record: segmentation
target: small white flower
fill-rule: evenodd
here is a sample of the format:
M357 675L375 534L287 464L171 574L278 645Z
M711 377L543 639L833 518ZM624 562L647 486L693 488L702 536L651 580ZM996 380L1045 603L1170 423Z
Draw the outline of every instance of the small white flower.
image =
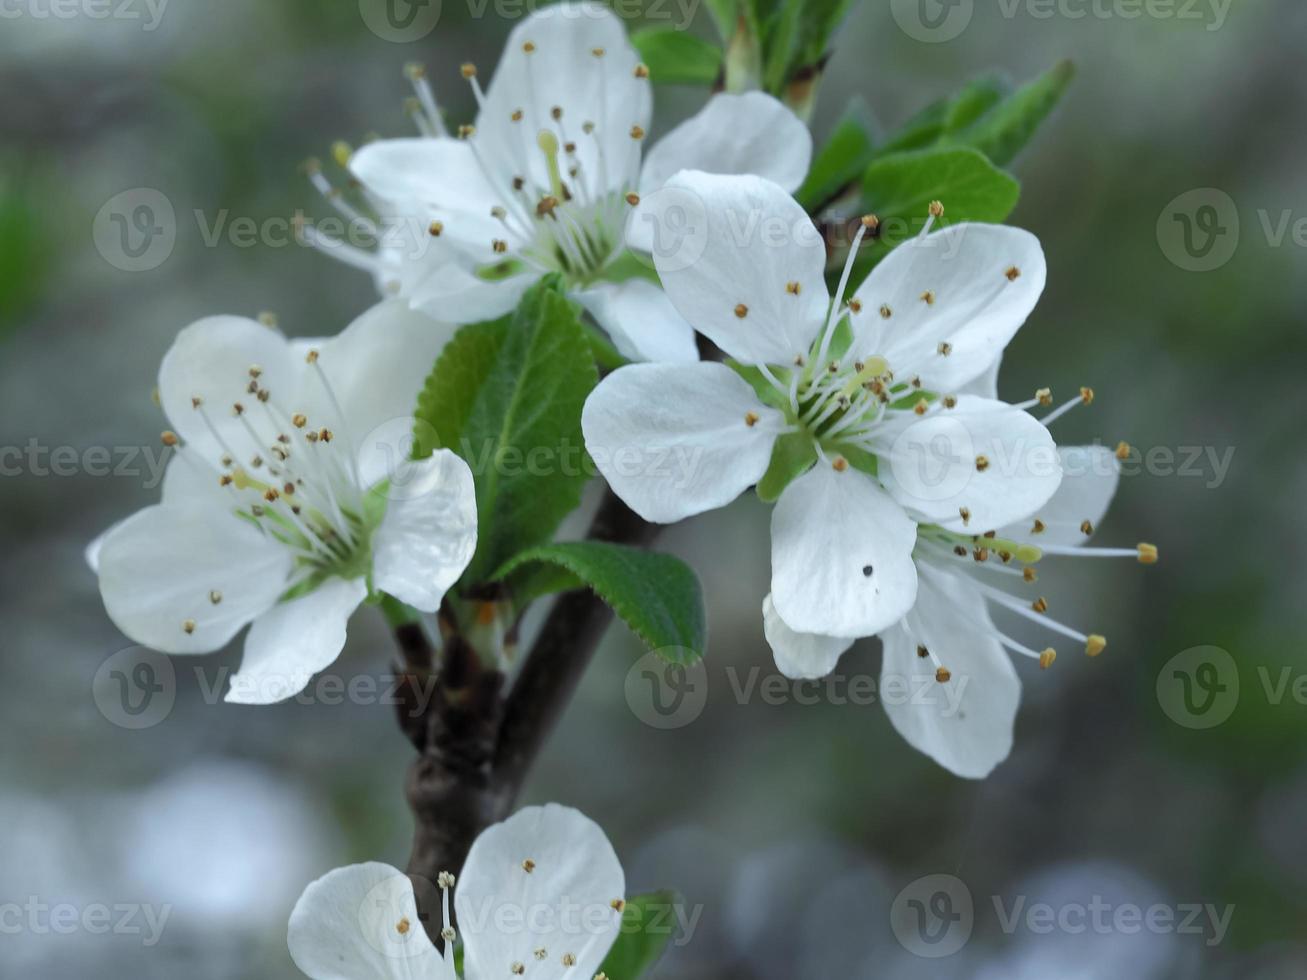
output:
M388 865L371 863L335 870L308 887L292 912L288 933L290 953L299 969L315 980L453 980L455 974L449 904L452 889L463 946L465 980L499 980L521 975L539 980L588 980L595 975L621 930L626 876L602 829L576 810L552 804L524 809L505 822L488 828L475 840L459 879L443 873L434 885L442 890L444 955L433 945L419 917L411 879Z
M601 4L559 3L533 13L513 29L490 86L483 93L475 66L463 66L480 108L474 125L448 136L425 73L414 69L424 137L373 142L352 155L350 169L391 225L417 226L431 237L430 248L409 243L382 249L377 260L383 284L437 318L473 322L507 314L532 283L548 272L562 273L571 295L589 310L625 356L641 360L697 360L693 332L654 284L638 276L615 282L613 265L625 253L628 222L631 248L650 250L653 228L638 205L677 171L690 167L721 173L758 172L794 190L806 175L812 152L811 137L803 123L778 101L760 92L716 95L699 114L668 133L641 162L653 103L649 78L617 17ZM383 230L382 240L408 238Z
M1009 755L1021 685L1008 653L1035 659L1046 669L1057 657L1053 646L1037 652L997 629L988 612L991 605L1015 613L1083 646L1094 657L1107 645L1103 636L1085 634L1056 620L1038 591L1036 565L1044 556L1131 557L1148 564L1157 560L1157 550L1148 544L1130 548L1084 548L1108 509L1119 479L1118 456L1100 445L1059 449L1065 477L1056 494L1028 519L977 538L936 527L921 527L914 554L920 584L915 605L901 620L880 632L884 649L881 683L882 700L893 724L909 743L960 777L982 778ZM764 628L781 672L794 679L820 677L830 673L855 639L796 633L777 615L770 595L764 603ZM1025 596L995 586L1000 580L1011 584Z
M159 401L172 426L163 440L177 449L165 475L162 500L114 526L87 549L109 617L131 640L170 654L196 654L218 650L250 623L241 670L233 677L227 701L269 704L295 695L343 649L347 620L372 589L432 612L472 558L476 542L476 509L472 476L465 462L444 449L422 462L406 463L412 414L423 379L452 331L392 300L367 312L336 337L322 342L288 341L278 331L253 320L229 316L209 317L182 330L160 366Z
M757 371L759 391L730 367L717 363L631 365L609 375L589 397L582 416L587 448L616 494L648 521L671 522L724 505L764 476L780 436L798 438L816 464L784 488L772 517L772 601L779 616L795 631L836 636L870 635L904 617L918 590L912 554L918 522L974 535L1037 510L1057 489L1061 476L1052 437L1032 415L993 398L993 370L1005 346L1034 307L1044 285L1045 263L1037 239L1020 229L959 224L898 247L871 273L846 307L842 302L857 242L834 301L825 286L826 247L802 208L781 188L763 179L682 172L668 183L702 201L705 218L696 262L654 253L667 293L681 314L729 355Z

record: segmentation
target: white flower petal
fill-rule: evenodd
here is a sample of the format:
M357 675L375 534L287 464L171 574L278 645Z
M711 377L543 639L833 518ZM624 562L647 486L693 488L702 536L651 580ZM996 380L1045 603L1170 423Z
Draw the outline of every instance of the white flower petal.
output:
M449 138L414 137L373 141L354 152L349 162L350 171L370 193L412 215L418 205L472 215L489 221L489 208L499 203L495 190L485 175L466 141Z
M1103 446L1058 447L1058 453L1064 474L1061 484L1051 498L1034 512L1028 520L1022 520L999 529L999 536L1034 544L1077 545L1087 542L1106 514L1117 489L1120 475L1120 464L1112 450ZM1032 531L1036 517L1046 529L1037 534ZM1090 522L1090 534L1086 534L1082 528L1084 521Z
M768 466L778 430L783 424L782 414L762 404L751 386L725 365L707 362L690 364L636 364L621 368L605 378L588 398L582 413L582 426L588 452L616 494L646 520L666 524L725 505L762 477Z
M992 400L999 400L998 391L998 377L1002 363L1002 357L1000 354L989 367L975 378L960 386L954 394L961 395L974 395Z
M161 364L158 383L161 407L187 447L214 468L220 467L225 445L242 458L264 448L253 443L232 407L239 403L252 410L258 401L247 389L251 381L250 367L260 368L259 385L275 393L289 395L298 389L304 366L302 361L293 357L288 343L279 332L246 317L216 316L200 320L181 330ZM207 416L218 436L215 436L203 419ZM194 407L195 398L202 400L199 408ZM261 425L264 420L256 415L253 419Z
M514 965L526 966L526 976L539 980L593 977L619 933L622 916L611 904L626 899L623 869L601 828L576 810L552 804L524 809L508 820L485 830L473 844L455 892L455 908L465 947L465 974L473 980L514 976Z
M99 584L106 611L117 627L134 641L167 654L210 653L223 647L241 628L271 607L286 588L292 562L290 551L246 521L212 508L155 505L139 512L112 528L104 537L98 553Z
M634 182L642 144L630 136L633 125L648 129L653 98L649 81L635 77L638 55L628 41L621 20L604 5L589 2L555 4L535 11L513 28L486 93L485 104L478 115L475 139L483 161L513 161L515 168L505 173L505 181L518 174L539 188L550 186L544 155L536 146L537 133L544 128L556 132L560 143L575 142L577 151L567 161L580 166L579 180L591 194L622 190L624 174ZM583 126L593 122L593 133L585 134ZM524 117L514 123L513 114L520 109ZM553 120L554 108L562 110L561 119ZM603 145L603 163L597 147Z
M893 412L876 432L880 446L889 447L880 452L879 479L898 502L924 522L935 523L950 530L981 534L1033 513L1055 493L1063 475L1053 439L1046 428L1030 414L1003 403L973 396L960 396L954 409L935 409L922 418L910 412Z
M424 612L437 612L446 591L457 581L475 553L477 538L477 511L473 476L467 464L451 451L441 449L428 458L409 464L393 476L386 492L388 500L384 519L373 537L374 587Z
M701 111L666 134L648 153L642 170L640 188L642 194L658 189L681 170L697 170L714 175L751 174L770 180L791 194L803 183L812 158L812 138L806 125L780 101L765 93L754 91L741 94L720 93L711 97Z
M430 941L419 918L412 883L404 874L385 864L367 863L334 870L308 886L292 911L288 931L289 952L297 967L312 980L456 980L452 960L445 960Z
M410 429L419 393L442 349L458 328L409 308L402 300L384 301L360 316L339 335L320 346L318 364L329 383L360 453L366 453L371 432L396 420L407 420ZM306 412L311 420L323 417L320 413L333 411L316 370L304 379L304 390L295 408ZM341 423L329 415L323 420L333 427Z
M660 287L637 277L620 284L601 284L572 296L586 308L609 335L620 353L629 359L656 362L698 361L699 357L693 328L680 316Z
M512 311L528 288L538 280L539 274L530 271L503 279L485 280L455 263L446 265L425 280L409 299L413 308L435 318L463 324L496 319Z
M856 338L854 350L859 356L884 355L897 377L920 375L928 389L951 394L990 368L1036 305L1046 282L1046 264L1038 239L1023 230L997 225L962 223L898 247L877 266L855 293L861 311L852 317ZM947 344L948 354L941 353L941 344Z
M911 558L916 538L917 526L871 477L850 467L839 472L829 462L820 462L785 488L772 515L772 600L778 614L794 632L849 637L869 636L901 618L912 604L916 593L916 567Z
M225 701L241 704L273 704L294 696L304 689L313 675L333 663L345 645L347 621L368 594L364 579L346 580L333 576L306 595L278 604L256 619L247 636L240 670L232 677Z
M656 232L652 257L669 298L684 318L731 356L746 363L791 363L796 355L805 354L824 324L830 300L824 278L826 246L803 208L779 186L761 178L749 176L723 176L685 170L648 198L647 214Z
M1012 746L1014 721L1020 697L1020 682L1009 656L993 636L994 630L982 597L959 576L924 566L916 604L904 622L883 632L884 656L881 683L882 699L891 722L909 743L958 776L981 779L1008 756ZM918 656L918 645L925 646L951 674L949 681L939 683L933 660Z
M786 677L797 680L824 678L834 670L840 658L854 643L854 639L795 632L779 617L769 593L763 602L764 633L773 653L778 670Z

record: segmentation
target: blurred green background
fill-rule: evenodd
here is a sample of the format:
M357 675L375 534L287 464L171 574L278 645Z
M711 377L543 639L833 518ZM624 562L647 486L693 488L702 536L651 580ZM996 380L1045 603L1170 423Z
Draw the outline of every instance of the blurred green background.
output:
M662 542L699 568L710 594L712 630L704 713L676 730L654 729L629 673L643 651L615 626L528 789L529 800L575 804L605 825L636 889L675 886L700 913L691 941L671 953L659 977L1307 977L1307 704L1294 696L1303 665L1304 438L1304 248L1307 82L1301 68L1307 8L1296 0L1139 6L1126 1L957 3L969 20L954 38L921 37L904 2L857 4L831 60L813 124L820 138L854 94L867 100L885 131L983 71L1025 79L1070 56L1080 71L1062 108L1013 166L1024 192L1013 222L1038 234L1050 260L1044 301L1009 351L999 389L1015 402L1039 387L1096 387L1097 403L1058 424L1059 442L1130 440L1152 463L1124 479L1102 543L1158 542L1160 567L1085 562L1043 579L1061 616L1109 635L1109 651L1095 661L1066 654L1050 672L1027 671L1014 755L985 783L958 781L904 744L876 704L773 704L735 691L774 673L757 609L768 584L768 510L751 498L668 531ZM284 923L303 885L333 867L365 858L404 864L411 827L401 792L411 753L385 704L318 704L256 709L211 703L236 654L176 662L176 701L164 719L138 731L115 725L104 663L129 645L107 621L81 550L107 524L156 499L147 467L162 420L150 397L159 359L180 327L206 314L275 311L288 334L335 333L375 299L371 281L283 237L296 212L328 213L297 168L339 138L408 134L402 64L423 59L455 121L474 113L456 65L474 59L487 75L520 4L445 1L437 29L416 43L392 43L373 33L355 0L170 0L155 23L143 0L104 20L86 2L62 19L40 0L0 8L0 410L3 650L0 665L0 905L171 905L162 938L45 929L27 913L0 918L0 974L44 977L292 977ZM975 933L952 957L915 957L891 931L891 904L917 878L956 875L973 896ZM1003 928L1013 902L1088 905L1096 895L1113 905L1234 908L1219 940L1203 915L1189 931ZM161 266L124 272L96 248L96 217L117 194L142 187L162 193L175 210L175 247ZM384 675L393 653L379 616L353 627L342 673ZM659 89L654 138L701 104L701 90ZM1207 661L1217 672L1208 712L1184 703L1176 674ZM225 216L284 230L249 247L205 232ZM843 661L842 677L879 674L874 641ZM1213 239L1184 251L1175 212L1187 209ZM649 20L681 27L679 5L645 2ZM710 37L708 13L697 11L691 29Z

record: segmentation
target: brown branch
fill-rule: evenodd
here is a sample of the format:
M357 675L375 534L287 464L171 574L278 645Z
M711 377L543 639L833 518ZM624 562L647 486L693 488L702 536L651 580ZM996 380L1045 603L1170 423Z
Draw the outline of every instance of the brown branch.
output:
M508 816L535 759L571 699L613 615L604 603L587 590L567 593L557 599L507 696L503 696L504 674L483 665L477 653L453 629L445 628L445 648L437 659L419 626L401 626L395 631L405 660L398 707L400 727L420 752L409 771L407 796L417 824L407 873L425 883L435 882L441 870L458 874L475 837L486 827ZM648 544L659 529L643 521L608 490L590 528L589 539L635 545ZM430 935L438 939L440 914L427 900L419 911ZM430 885L416 889L419 896L439 896Z

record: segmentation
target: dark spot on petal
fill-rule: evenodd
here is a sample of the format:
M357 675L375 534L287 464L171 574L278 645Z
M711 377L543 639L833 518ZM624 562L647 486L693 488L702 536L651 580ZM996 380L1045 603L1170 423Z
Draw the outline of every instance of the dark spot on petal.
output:
M870 577L873 575L874 569L872 565L868 564L868 565L863 566L862 572L866 577Z

